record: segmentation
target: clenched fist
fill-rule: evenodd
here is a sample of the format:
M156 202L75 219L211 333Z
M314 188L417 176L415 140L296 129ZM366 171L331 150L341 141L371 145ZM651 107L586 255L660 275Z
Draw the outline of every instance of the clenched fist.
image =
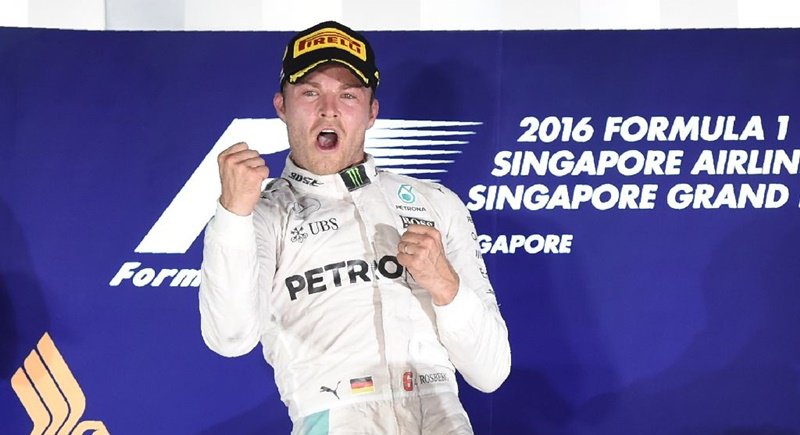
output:
M434 228L423 225L409 225L405 233L401 236L398 246L397 260L412 275L416 282L430 293L435 305L447 305L453 300L458 291L460 281L458 276L446 257L440 232Z
M234 214L245 216L251 214L260 196L262 182L269 176L269 169L264 160L257 151L250 149L246 143L240 142L228 148L219 154L218 160L221 184L221 193L220 202L223 207Z

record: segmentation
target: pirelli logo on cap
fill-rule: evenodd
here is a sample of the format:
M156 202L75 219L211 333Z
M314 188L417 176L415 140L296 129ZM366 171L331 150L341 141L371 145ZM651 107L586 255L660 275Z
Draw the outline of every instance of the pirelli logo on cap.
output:
M296 41L294 45L293 59L299 57L306 53L319 49L326 48L340 48L350 53L366 62L366 48L363 43L355 39L338 29L332 28L324 28L314 32L307 36Z

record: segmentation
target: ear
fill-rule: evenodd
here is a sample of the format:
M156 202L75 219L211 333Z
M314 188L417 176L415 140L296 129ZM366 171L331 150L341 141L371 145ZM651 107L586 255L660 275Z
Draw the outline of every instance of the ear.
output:
M377 99L374 99L371 104L367 129L371 128L373 125L378 115L379 109L379 103Z
M273 98L273 105L279 118L285 123L286 122L285 115L285 100L282 92L276 92Z

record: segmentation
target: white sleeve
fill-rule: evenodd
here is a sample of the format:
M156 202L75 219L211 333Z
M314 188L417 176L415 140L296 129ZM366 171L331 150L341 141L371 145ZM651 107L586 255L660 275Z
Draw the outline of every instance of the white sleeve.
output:
M274 271L274 252L267 256L263 241L263 234L256 234L266 230L262 217L257 212L248 216L239 216L228 211L218 203L215 215L206 227L205 233L199 295L199 305L202 337L208 347L221 355L229 357L244 355L253 349L258 342L261 334L261 324L267 298L262 294L271 288L272 275L263 271Z
M451 361L467 382L480 391L491 392L497 389L506 379L510 371L511 359L507 328L499 310L495 295L488 278L477 240L477 234L468 210L457 196L445 188L450 222L443 237L447 258L459 276L460 286L455 298L448 305L434 306L440 340L448 351Z

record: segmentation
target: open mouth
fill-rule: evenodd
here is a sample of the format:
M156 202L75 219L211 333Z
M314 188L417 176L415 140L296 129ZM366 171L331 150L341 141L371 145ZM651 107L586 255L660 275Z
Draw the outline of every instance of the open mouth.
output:
M338 134L334 131L330 129L325 129L320 132L317 138L317 144L320 149L325 150L331 150L335 149L338 143Z

